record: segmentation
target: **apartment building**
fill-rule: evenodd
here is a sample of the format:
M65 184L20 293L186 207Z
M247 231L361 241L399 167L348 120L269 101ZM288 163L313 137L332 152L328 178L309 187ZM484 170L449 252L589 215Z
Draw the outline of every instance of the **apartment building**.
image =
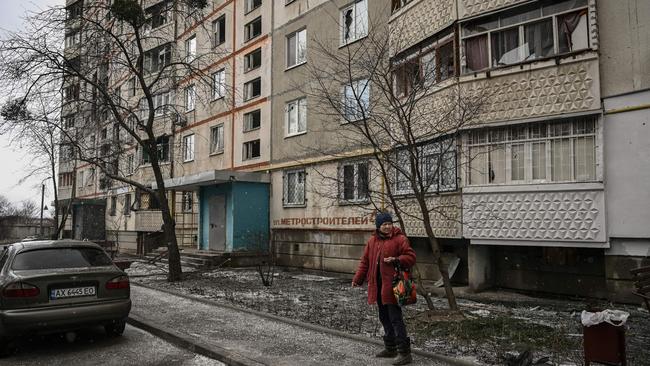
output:
M422 175L432 177L437 188L425 198L433 208L430 221L446 262L460 262L451 281L478 290L492 286L558 293L625 297L629 268L648 260L650 235L644 226L649 199L642 183L647 176L648 70L648 41L643 6L632 0L617 4L594 0L426 0L208 1L207 8L181 16L170 11L169 1L147 0L143 5L152 25L144 59L154 68L176 60L189 61L203 77L171 76L171 83L156 94L155 108L168 105L178 112L171 117L161 108L157 139L176 220L180 246L227 251L261 249L271 239L279 265L352 273L374 224L374 211L391 207L384 194L389 187L401 201L405 228L417 252L423 277L437 279L418 206L398 171L389 180L380 175L369 144L349 138L350 118L382 97L359 72L347 82L333 74L326 78L332 58L344 62L374 39L372 32L388 33L390 44L385 61L391 65L394 93L407 96L414 80L425 79L432 83L422 101L434 107L455 91L486 98L472 122L450 130L439 130L418 141L426 158L437 157L437 165L422 164ZM96 217L105 216L108 237L119 242L122 250L145 250L159 241L161 218L151 198L129 186L105 181L93 167L73 159L74 153L62 148L60 175L62 200L73 199L76 206L93 208L74 212L68 235L82 235ZM124 155L117 163L121 172L144 184L155 185L145 154L97 111L71 111L64 116L64 124L81 131L87 145L102 155L102 146L125 145ZM137 104L142 98L127 76L102 72L106 66L96 67L97 77L106 79L127 103ZM75 14L80 14L82 0L66 2L71 19L66 39L66 52L73 52L86 38L75 30ZM91 92L73 83L64 87L65 98ZM334 91L329 101L315 94L319 87ZM331 112L330 104L343 106L343 116ZM375 200L370 192L381 192L383 199ZM618 21L603 22L603 14Z
M268 165L270 157L270 104L271 1L208 1L204 8L194 8L169 0L147 0L141 2L147 22L142 31L142 57L148 78L161 77L152 90L157 151L175 220L179 245L194 248L232 251L268 245L268 222L269 180L267 174L252 172ZM74 207L93 207L94 219L105 215L106 239L119 242L121 251L143 252L161 244L161 213L154 198L130 185L104 179L97 168L80 162L71 151L61 156L60 177L63 203L72 198ZM111 121L110 114L80 111L64 116L88 149L100 154L118 146L120 153L113 163L120 174L147 187L156 187L150 164L150 158L134 140ZM87 43L102 41L85 32L81 19L88 19L93 11L112 27L106 1L68 0L65 6L68 14L66 48L68 54L82 48L87 55ZM102 76L115 92L115 98L139 119L143 121L150 112L136 76L120 68L120 61L104 63L106 71ZM78 238L89 237L80 230L90 225L82 219L83 213L75 209L66 235ZM113 33L126 37L124 44L131 45L131 36L116 24ZM118 55L120 50L101 49L105 59L110 60L111 52ZM175 63L184 64L183 68L172 67ZM99 67L87 65L89 71Z
M333 59L321 56L328 51L343 57L367 37L371 22L386 24L389 15L387 3L380 1L297 1L274 1L273 93L272 104L271 225L277 263L286 266L343 272L349 272L355 268L368 235L374 226L374 211L367 202L364 190L369 181L363 175L368 172L370 160L363 151L363 146L350 147L340 134L345 132L341 118L324 110L323 99L312 88L320 71L325 71ZM337 84L332 87L344 94L350 85ZM346 183L339 182L338 173L346 170ZM341 152L349 157L343 159L334 152ZM328 80L334 84L340 81Z
M373 167L366 151L352 149L344 160L304 147L321 146L322 141L339 142L323 133L323 123L338 123L311 112L314 107L295 85L308 82L310 75L298 71L313 61L309 55L315 39L335 39L345 33L346 18L367 11L361 19L386 23L391 39L390 61L395 64L395 88L408 89L408 79L399 80L405 73L431 74L436 85L431 94L431 103L454 88L489 97L476 120L452 134L456 171L449 170L446 188L427 198L436 206L446 210L430 220L448 258L459 257L460 266L452 279L476 290L493 286L558 293L625 297L627 270L648 259L648 234L644 231L648 200L642 187L648 153L642 142L647 134L647 67L648 41L641 20L630 16L637 5L634 1L616 5L592 0L554 1L395 0L390 2L330 2L322 5L298 1L275 5L273 90L272 177L271 221L279 261L285 265L351 272L372 225L359 184L372 185ZM437 277L425 266L430 259L423 226L415 216L405 220L406 229L425 267L425 277ZM294 64L293 41L303 42L304 63ZM602 22L602 14L615 16L618 22ZM344 52L345 42L332 46L332 52ZM322 194L327 184L336 186L332 195ZM376 20L384 7L390 7L385 19ZM326 175L340 177L336 182L323 180ZM339 23L336 28L322 24L326 20ZM444 140L442 135L432 137L432 142ZM640 157L627 164L630 155Z
M647 265L650 257L650 230L646 223L650 213L649 208L650 196L645 183L650 177L648 141L650 137L650 91L650 43L650 31L646 25L650 16L650 6L647 2L629 1L616 2L598 1L595 6L605 21L600 22L598 29L600 40L601 97L603 102L605 191L607 206L607 223L609 246L605 251L606 275L609 292L629 296L629 269Z

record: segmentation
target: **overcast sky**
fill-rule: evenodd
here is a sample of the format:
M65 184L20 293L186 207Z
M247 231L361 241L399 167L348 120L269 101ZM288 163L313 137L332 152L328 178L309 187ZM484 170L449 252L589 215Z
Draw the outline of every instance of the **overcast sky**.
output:
M25 200L31 200L40 205L41 182L44 177L32 179L19 184L20 179L28 173L29 169L25 168L33 158L22 152L19 146L11 146L6 136L0 136L0 194L5 196L15 203ZM0 37L5 37L7 30L16 31L21 29L26 12L45 9L50 6L61 6L65 4L65 0L0 0ZM46 181L46 187L49 191L46 196L45 204L49 206L53 198L51 191L51 181Z

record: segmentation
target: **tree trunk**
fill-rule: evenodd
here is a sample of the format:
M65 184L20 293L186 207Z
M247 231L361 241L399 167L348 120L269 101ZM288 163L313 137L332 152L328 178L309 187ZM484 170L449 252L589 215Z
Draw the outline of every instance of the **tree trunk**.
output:
M175 230L175 223L170 210L168 201L165 193L164 188L158 188L158 198L160 202L163 224L164 239L168 252L168 276L167 280L170 282L174 282L182 280L182 270L180 262L180 252L178 246Z
M420 272L419 271L417 264L414 267L417 285L418 285L418 291L421 296L424 297L427 304L429 310L434 310L435 308L428 291L424 285L422 281Z
M459 310L450 280L447 266L443 263L441 254L440 253L440 247L437 238L431 233L428 238L431 249L433 253L434 261L437 265L441 274L445 291L449 306L450 310ZM430 228L430 224L425 224L425 226L429 226L427 233Z

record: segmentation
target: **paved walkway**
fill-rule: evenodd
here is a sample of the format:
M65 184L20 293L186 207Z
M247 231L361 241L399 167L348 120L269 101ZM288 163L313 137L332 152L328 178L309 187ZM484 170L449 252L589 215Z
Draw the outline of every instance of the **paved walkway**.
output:
M140 286L134 284L131 288L133 306L130 317L130 323L196 352L219 360L231 365L281 365L285 366L320 365L390 365L391 360L380 360L372 356L381 348L370 340L363 337L347 335L320 327L249 310L240 309L206 300L193 298ZM446 360L443 356L420 354L414 354L414 365L467 365L468 363Z

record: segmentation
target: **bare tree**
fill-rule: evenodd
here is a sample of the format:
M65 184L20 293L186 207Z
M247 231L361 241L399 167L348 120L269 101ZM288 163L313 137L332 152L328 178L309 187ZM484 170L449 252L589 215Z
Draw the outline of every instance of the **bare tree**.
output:
M48 110L48 115L58 114L59 118L46 120L57 132L63 155L69 155L73 161L92 166L100 173L100 188L106 189L114 182L122 182L150 195L158 204L162 215L165 243L168 249L169 266L168 281L180 281L182 273L173 215L164 179L173 176L173 161L170 157L169 138L184 121L184 113L179 112L184 103L176 103L184 97L173 93L192 79L196 86L207 88L211 83L210 77L204 73L208 65L221 57L217 52L193 53L177 52L175 41L189 24L202 24L207 2L203 0L172 0L161 2L157 8L144 8L138 0L116 0L111 2L77 2L66 8L53 8L31 15L27 20L28 30L10 34L0 42L0 75L5 91L11 91L19 104L58 106L53 110ZM147 174L132 176L132 159L126 158L135 151L147 161ZM59 90L58 103L42 102L49 90ZM99 135L103 141L98 143Z
M457 64L442 63L440 57L427 58L425 51L434 48L435 42L424 41L414 46L399 44L401 40L391 37L384 24L369 24L366 38L340 49L339 40L312 38L306 74L313 82L303 85L295 85L310 98L310 113L320 115L324 121L321 132L323 143L316 146L304 146L305 151L340 159L356 156L371 157L373 171L379 172L374 178L365 173L367 187L364 192L370 204L361 200L360 207L375 210L390 207L395 213L402 228L407 232L405 222L417 221L423 228L436 265L441 275L450 309L458 310L447 267L443 261L438 235L431 222L435 216L451 220L461 220L448 214L452 210L460 211L460 204L447 204L434 198L445 192L455 192L458 188L457 170L460 164L460 132L475 123L487 100L487 95L473 93L462 86L455 77ZM322 177L337 183L319 185L319 194L339 199L346 194L345 172ZM337 187L330 193L324 187ZM454 39L452 30L449 38ZM391 33L399 32L391 28Z
M53 218L56 225L55 231L52 236L57 239L63 230L71 208L71 200L65 205L60 205L58 198L57 164L59 156L59 137L60 133L57 127L59 116L58 111L59 107L58 90L49 90L49 95L44 95L44 91L39 92L39 98L29 105L24 99L16 99L7 101L0 112L1 119L0 124L0 134L10 136L11 143L15 146L21 146L31 158L28 172L18 181L23 184L27 179L35 177L47 179L51 178L51 185L54 195L55 206ZM30 105L34 110L29 110Z

